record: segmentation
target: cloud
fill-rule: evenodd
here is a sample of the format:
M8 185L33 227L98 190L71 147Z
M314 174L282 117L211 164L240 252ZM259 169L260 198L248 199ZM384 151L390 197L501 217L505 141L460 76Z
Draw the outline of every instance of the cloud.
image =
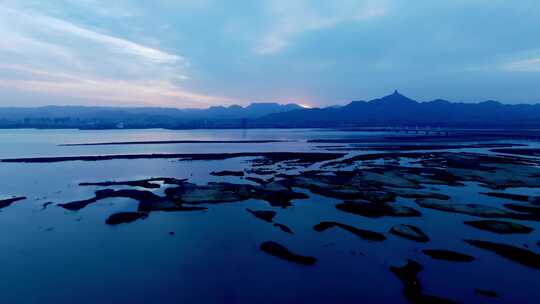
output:
M535 57L537 58L531 58L514 61L507 64L503 66L503 69L508 70L506 71L523 72L540 72L540 57Z
M180 89L168 81L162 80L122 80L110 79L106 81L98 78L83 77L67 73L49 71L13 65L0 65L1 70L9 72L11 77L4 79L0 73L0 87L15 89L27 92L34 92L51 94L59 96L93 100L94 103L107 104L106 102L116 102L116 104L142 105L149 106L178 106L178 100L187 100L192 103L185 106L202 106L227 101L227 98L204 95ZM13 75L20 75L14 78Z
M60 19L16 8L0 7L0 34L3 38L0 42L0 56L5 59L3 69L0 75L0 86L11 89L39 92L51 96L106 100L128 105L132 104L161 105L199 107L218 102L228 102L227 98L212 96L187 90L179 85L188 78L189 62L183 56L147 46L93 29L89 29Z
M138 17L143 15L143 12L129 0L117 0L113 1L99 0L57 0L53 1L31 0L20 1L18 0L3 0L1 4L5 7L15 7L27 11L39 12L39 13L52 16L61 15L67 11L78 11L83 12L87 15L95 15L100 17L115 18L123 18Z
M306 0L293 2L282 0L265 1L265 9L269 15L271 22L268 30L263 35L255 49L256 53L263 55L278 53L285 48L297 37L305 33L333 27L345 22L358 22L380 17L385 15L387 11L386 1L352 1L346 0L326 2L323 4L318 1L312 1Z
M106 17L117 18L122 18L137 17L142 15L142 12L135 7L136 6L131 5L124 0L109 1L101 0L63 0L66 4L78 7L84 10L91 10L100 16Z
M167 105L187 107L237 103L246 104L253 100L288 101L304 101L319 106L343 103L352 99L371 99L398 88L416 98L426 100L441 97L458 100L480 100L488 97L503 100L526 101L540 97L538 82L540 40L533 39L540 29L538 19L540 8L537 0L524 0L515 5L504 1L474 1L340 0L275 0L241 1L197 0L116 1L96 0L0 0L0 105L72 104L131 105Z
M43 17L39 17L37 21L41 25L65 35L69 35L77 37L79 39L84 39L99 44L103 47L118 53L124 53L127 55L134 55L144 60L160 64L175 64L185 60L180 56L171 54L152 48L141 45L124 39L118 38L82 28L67 22L62 21L54 18Z

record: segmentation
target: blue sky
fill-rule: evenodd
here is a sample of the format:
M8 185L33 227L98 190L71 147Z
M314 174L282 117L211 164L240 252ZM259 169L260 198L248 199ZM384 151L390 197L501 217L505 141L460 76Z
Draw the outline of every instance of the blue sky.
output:
M253 1L179 0L130 1L80 0L22 1L0 0L0 106L75 105L205 107L218 104L246 104L252 101L296 102L314 106L343 104L351 100L366 100L388 94L396 88L408 96L421 100L440 98L464 102L494 99L510 103L540 102L540 1L462 0L442 1L420 0L263 0Z

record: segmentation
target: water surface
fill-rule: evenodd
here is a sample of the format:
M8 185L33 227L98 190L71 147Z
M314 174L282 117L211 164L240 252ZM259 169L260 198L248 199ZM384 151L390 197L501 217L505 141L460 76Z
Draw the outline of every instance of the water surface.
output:
M189 179L191 183L204 184L214 181L251 183L236 177L217 177L209 174L216 170L242 170L250 165L243 158L218 161L184 161L153 159L31 164L17 163L0 163L0 197L26 196L27 199L0 211L0 244L3 282L0 288L3 303L348 303L404 303L401 283L389 270L389 265L401 265L409 258L419 261L425 269L420 276L425 292L469 303L490 302L474 293L475 288L496 290L505 303L535 303L540 297L539 272L467 245L462 239L488 239L519 245L525 244L538 253L539 222L525 222L536 230L528 235L500 236L462 225L463 221L477 218L424 209L422 219L401 219L389 217L372 219L335 211L338 200L308 193L310 199L296 200L291 208L278 211L277 218L294 230L295 235L286 234L247 213L244 208L269 209L267 202L256 200L210 206L208 211L181 213L154 212L149 218L124 225L109 226L103 221L114 212L135 210L136 202L129 199L107 199L76 212L68 211L54 204L89 198L98 187L79 187L78 183L112 180L132 180L163 176ZM321 145L305 142L310 139L352 138L374 136L374 133L308 129L273 130L191 130L187 131L141 130L80 131L76 130L0 130L0 158L147 153L221 153L225 152L318 151ZM394 224L403 223L420 224L433 241L423 245L387 235L388 240L380 243L367 242L343 231L333 229L320 234L312 229L313 225L326 220L336 221L384 233ZM59 146L70 143L159 140L250 140L291 140L287 142L255 144L187 144L124 146ZM292 250L316 256L320 261L312 267L293 264L265 254L259 250L260 243L267 240L280 241ZM484 188L472 182L465 187L438 187L442 193L450 194L453 200L500 205L504 200L478 195ZM419 252L426 248L447 248L470 254L477 258L474 262L462 264L433 260ZM512 191L540 196L540 189L520 188ZM399 199L401 203L415 207L413 200ZM488 149L467 149L487 153ZM43 209L44 202L55 203Z

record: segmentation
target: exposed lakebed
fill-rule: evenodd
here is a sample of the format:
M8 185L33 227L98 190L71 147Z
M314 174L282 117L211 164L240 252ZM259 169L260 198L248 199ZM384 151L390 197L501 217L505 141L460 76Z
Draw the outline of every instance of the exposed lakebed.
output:
M32 277L9 266L5 275L18 275L25 285L12 281L2 290L10 302L71 302L84 293L81 284L99 294L103 292L103 301L157 301L167 303L182 301L260 303L300 301L315 303L340 302L414 302L429 301L470 303L489 300L496 295L503 302L525 302L540 295L532 286L540 277L540 234L540 160L530 153L511 153L530 142L465 143L446 148L438 141L436 146L400 147L402 143L392 143L387 150L379 143L360 148L340 139L345 133L330 134L327 141L343 143L343 149L324 151L316 147L323 141L283 133L282 137L266 139L262 133L246 139L216 140L205 137L205 141L143 138L139 148L136 138L75 138L69 142L100 142L106 145L61 146L56 141L43 153L1 154L0 222L6 259L36 275ZM73 291L51 290L56 284L44 278L52 276ZM135 290L130 296L109 288L119 283ZM35 290L33 300L20 294L26 287ZM94 283L99 275L104 275L103 283ZM147 292L161 294L152 299Z

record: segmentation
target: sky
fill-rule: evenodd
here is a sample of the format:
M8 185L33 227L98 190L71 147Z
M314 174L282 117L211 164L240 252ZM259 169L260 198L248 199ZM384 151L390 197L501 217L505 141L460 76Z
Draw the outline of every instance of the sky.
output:
M150 1L128 0L0 0L0 106L22 106L61 105L200 107L237 104L245 105L255 101L292 102L319 107L346 103L352 100L368 100L389 94L395 89L412 98L424 101L441 98L453 101L470 102L492 99L507 103L540 103L540 0L509 1L505 0L266 0L156 0Z

